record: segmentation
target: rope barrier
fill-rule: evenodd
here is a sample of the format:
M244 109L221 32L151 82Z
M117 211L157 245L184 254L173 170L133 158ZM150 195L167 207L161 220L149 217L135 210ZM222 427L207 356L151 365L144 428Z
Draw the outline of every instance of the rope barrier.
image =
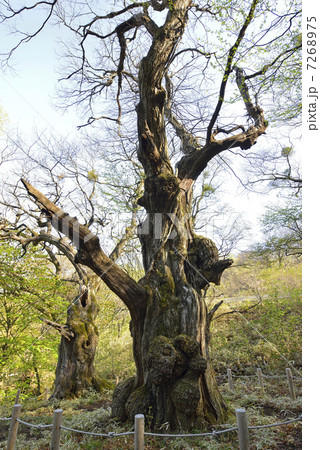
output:
M213 436L223 434L232 431L238 430L237 426L226 429L218 431L214 430L210 432L203 433L185 434L173 434L157 433L145 432L144 434L148 436L159 437L177 438L181 438ZM128 435L134 435L134 431L130 431L119 433L112 432L106 433L98 433L75 429L67 427L61 425L60 428L64 430L73 432L81 434L90 435L98 437L106 437L110 438L123 436ZM247 428L253 430L255 429L259 429L285 425L291 423L302 420L302 414L296 418L283 422L266 425L254 426L250 426ZM47 425L39 424L32 424L17 418L18 422L26 426L33 428L52 428L52 424ZM11 420L11 418L0 418L0 420Z
M20 419L21 404L15 404L13 407L12 418L0 418L2 420L7 420L11 421L7 449L14 449L17 437L18 427L19 423L32 428L41 429L45 429L52 428L51 448L55 450L60 448L61 431L64 430L89 436L108 438L113 438L132 435L134 436L135 450L142 450L144 447L144 437L148 436L166 438L181 438L183 439L197 437L213 437L230 432L237 431L240 443L245 438L249 444L249 430L254 430L286 425L301 420L302 416L282 422L265 425L252 426L248 427L247 422L245 409L236 409L237 425L235 426L231 425L229 428L218 431L214 430L203 433L192 433L172 434L145 432L144 425L144 415L140 414L135 415L134 431L130 431L118 433L114 432L104 433L91 432L83 430L79 430L61 425L63 410L61 409L54 410L53 423L48 425L40 424L33 424ZM249 445L243 448L249 449ZM226 424L224 426L230 426Z
M302 420L302 416L300 414L300 416L294 419L293 419L283 422L267 425L253 426L249 426L248 429L258 429L267 428L284 425L298 421L300 421Z
M252 375L236 375L232 374L233 377L238 378L249 378L256 377L256 374Z
M227 432L234 431L238 431L238 426L230 428L223 430L217 431L215 430L211 432L204 433L188 434L169 434L153 433L145 432L144 434L149 436L158 437L172 437L172 438L176 437L181 438L198 437L213 436L223 434ZM303 420L301 414L299 417L284 422L267 425L255 426L249 426L248 429L256 429L267 428L284 425L294 422Z
M32 424L24 421L20 419L17 419L18 422L26 426L28 426L32 428L37 428L41 429L42 428L52 428L53 425L51 424L47 425L41 424Z
M274 379L279 378L286 378L286 375L268 375L262 374L263 377L266 378Z
M132 431L125 432L119 433L112 432L106 433L97 433L80 430L78 430L63 426L60 426L61 429L74 432L81 434L90 435L98 437L107 437L111 438L116 437L127 435L134 435L134 432Z
M9 421L12 419L10 418L0 418L0 421Z
M261 375L265 378L276 379L281 379L281 378L285 379L286 377L286 375L267 375L263 374ZM257 376L256 374L248 375L237 375L233 374L232 376L236 378L252 378ZM298 380L302 380L302 377L292 376L292 378ZM225 375L218 375L217 378L223 377L226 378L228 377Z
M216 435L222 434L227 432L234 431L238 429L237 427L233 427L228 429L218 431L214 430L211 432L202 433L188 434L173 434L155 433L145 432L144 434L149 436L158 437L170 437L174 438L176 437L180 438L195 437L199 437L210 436L212 437Z
M265 378L276 379L285 379L286 377L286 375L267 375L263 374L261 375ZM258 375L255 374L245 375L235 375L233 372L232 376L235 378L254 378ZM217 380L218 379L222 378L223 379L227 379L227 375L223 374L219 375L216 375ZM302 379L302 377L294 376L292 376L293 379L301 381Z

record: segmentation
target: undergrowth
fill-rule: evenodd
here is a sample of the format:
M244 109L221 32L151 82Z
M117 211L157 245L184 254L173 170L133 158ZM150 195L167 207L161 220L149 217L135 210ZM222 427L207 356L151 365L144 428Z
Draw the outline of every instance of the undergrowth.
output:
M221 391L232 412L241 407L246 409L249 426L266 425L285 421L298 417L301 413L301 382L296 378L295 383L297 398L294 402L288 395L288 389L285 377L265 380L265 392L261 392L256 379L252 377L243 377L234 380L234 389L230 390L227 383L223 381L220 385ZM63 426L70 428L98 433L133 431L133 427L131 423L120 424L110 417L112 391L106 391L102 393L89 392L84 396L74 400L52 401L23 400L22 407L21 419L27 422L35 424L51 424L54 410L59 408L63 409ZM180 438L171 438L145 437L145 446L146 450L157 449L177 449L185 450L208 449L230 450L238 448L238 439L236 430L213 437L197 437L184 439ZM294 422L290 424L275 427L256 430L250 430L251 450L268 449L301 449L301 422ZM87 449L110 449L119 450L132 449L134 445L133 436L125 436L109 438L82 435L74 432L62 430L61 445L61 450ZM51 436L51 429L38 430L19 423L18 440L16 449L31 450L44 450L50 448ZM9 422L0 421L0 448L5 450L9 426ZM0 417L11 417L11 405L1 405L0 410ZM222 430L235 426L235 419L229 423L216 426L215 430ZM195 433L213 431L212 430L194 430Z

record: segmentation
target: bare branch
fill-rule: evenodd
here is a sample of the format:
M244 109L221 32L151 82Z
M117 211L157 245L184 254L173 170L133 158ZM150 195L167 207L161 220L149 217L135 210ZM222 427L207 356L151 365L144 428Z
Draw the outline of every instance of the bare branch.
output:
M212 131L220 112L222 105L224 101L225 91L229 76L233 69L232 65L234 57L239 47L248 27L252 21L256 7L258 3L258 0L253 0L250 10L242 27L240 31L236 41L229 51L226 65L223 76L222 81L220 86L219 97L215 110L209 124L207 131L207 136L206 143L208 146L211 140Z
M260 70L252 74L248 75L247 75L243 78L246 80L254 78L258 76L263 75L271 68L284 56L288 58L297 51L301 49L302 49L302 45L298 45L294 47L286 50L278 55L273 61L266 65Z
M22 44L27 43L39 34L44 28L50 19L53 13L55 5L57 4L58 0L53 0L52 2L42 1L36 3L30 6L25 6L17 10L15 10L6 2L7 9L10 11L8 15L1 13L2 22L3 21L11 19L16 16L17 16L26 11L32 10L42 5L46 5L50 6L49 11L46 17L38 28L34 33L28 34L18 42L18 44L12 48L8 54L8 60L12 55Z
M253 305L250 306L250 307L242 309L243 310L233 309L230 311L229 311L222 313L216 317L212 317L211 321L212 320L216 320L221 317L227 315L236 313L241 314L243 314L254 308L255 308L260 304L262 300L259 300L258 302Z
M94 23L100 20L109 19L119 16L135 8L139 8L141 7L145 8L147 2L134 2L121 10L115 11L103 16L95 16L94 19L85 25L79 27L79 29L83 28L84 29L91 28Z

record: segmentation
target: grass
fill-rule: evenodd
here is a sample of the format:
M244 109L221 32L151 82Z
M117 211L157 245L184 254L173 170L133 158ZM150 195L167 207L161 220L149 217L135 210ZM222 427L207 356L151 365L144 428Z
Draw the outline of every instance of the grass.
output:
M300 380L294 380L297 400L291 400L288 395L288 386L285 378L265 379L265 393L261 392L255 377L242 377L234 379L234 391L229 390L227 383L223 381L220 387L222 393L232 410L242 407L246 409L249 426L266 425L284 421L298 417L301 413L301 384ZM29 400L23 401L21 420L35 424L52 424L53 413L55 409L59 408L63 409L63 426L71 428L99 433L120 432L133 430L132 423L120 424L110 418L112 391L106 391L102 394L88 392L86 396L73 400L56 402ZM167 438L145 437L145 446L147 450L165 449L194 450L198 449L227 450L238 448L237 432L233 431L211 438ZM251 450L265 449L302 449L301 436L301 421L281 426L250 431ZM83 435L63 430L61 440L61 450L87 449L108 449L121 450L134 448L133 436L125 436L113 438L103 438ZM18 440L16 449L31 450L44 450L50 448L51 436L51 429L38 430L19 423ZM9 426L9 422L0 421L0 449L5 449ZM11 417L11 405L2 405L0 409L0 417ZM235 425L235 422L217 426L217 430L225 429ZM206 432L210 430L194 430L194 432Z

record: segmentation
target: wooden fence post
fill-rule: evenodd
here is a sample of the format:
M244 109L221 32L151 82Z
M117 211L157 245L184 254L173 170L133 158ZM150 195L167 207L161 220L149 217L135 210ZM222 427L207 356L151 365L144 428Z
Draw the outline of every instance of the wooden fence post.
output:
M264 385L263 376L261 368L257 368L257 374L259 382L259 385L262 391L264 391Z
M234 388L234 386L232 376L232 371L229 367L227 370L228 384L230 389L233 390Z
M137 450L143 450L144 448L144 415L140 414L136 414L138 415L135 415L135 425L134 444L134 449Z
M19 422L18 421L19 418L21 413L21 404L15 404L13 407L9 432L9 435L7 445L7 450L14 450L15 448L16 441L18 429Z
M49 390L50 389L46 388L44 394L44 400L47 401L48 399L49 394Z
M15 405L19 404L19 399L21 390L19 389L18 389L16 394L15 403L14 403Z
M290 368L286 368L286 371L289 388L290 396L292 400L296 400L296 396L293 383L292 373Z
M60 446L61 428L60 429L61 424L63 411L62 409L58 409L54 411L53 423L52 434L51 445L50 450L60 450Z
M238 436L239 440L240 450L250 450L249 432L246 415L246 410L244 409L236 409L236 415L238 430Z

